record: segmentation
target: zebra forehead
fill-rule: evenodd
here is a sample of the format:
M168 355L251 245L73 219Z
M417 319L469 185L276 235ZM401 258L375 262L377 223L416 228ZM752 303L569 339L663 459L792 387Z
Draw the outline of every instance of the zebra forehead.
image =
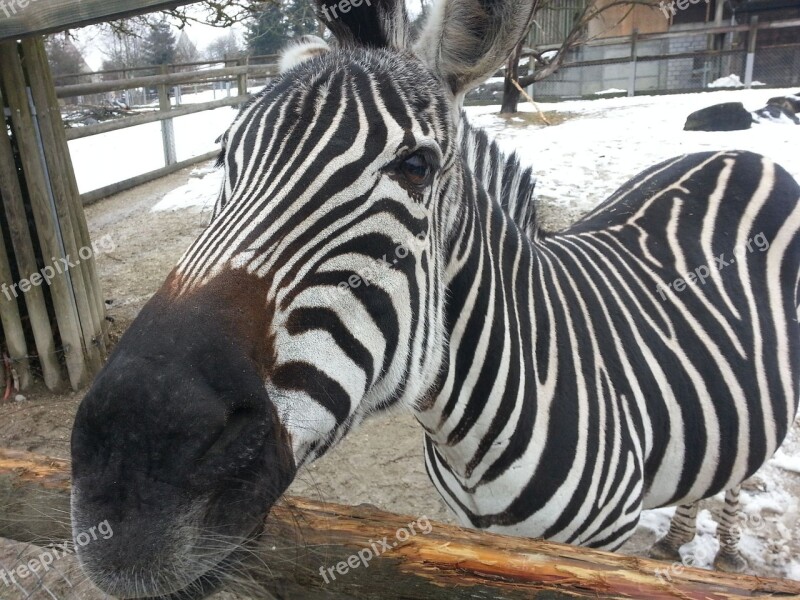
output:
M336 86L348 86L353 94L362 98L369 94L382 110L391 115L404 115L423 123L423 129L427 131L430 121L445 124L450 106L443 85L413 53L379 49L347 48L334 50L306 61L286 72L268 86L243 108L233 127L247 121L268 106L288 102L297 113L312 111L333 96L329 93Z

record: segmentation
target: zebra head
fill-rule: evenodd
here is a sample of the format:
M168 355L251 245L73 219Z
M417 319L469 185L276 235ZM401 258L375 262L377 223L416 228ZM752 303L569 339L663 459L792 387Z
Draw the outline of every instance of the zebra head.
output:
M412 43L402 1L367 1L333 17L337 2L318 6L339 43L328 52L314 39L308 61L296 47L288 69L241 111L223 140L224 182L211 221L123 337L79 409L73 432L73 521L76 532L108 520L115 534L107 544L81 547L79 559L92 580L108 593L127 598L189 593L199 597L213 589L238 550L258 532L270 507L289 485L299 467L324 453L367 414L395 405L414 406L434 386L444 350L445 269L458 248L454 238L462 208L464 177L457 141L459 110L464 94L498 68L527 28L533 0L444 0L434 8L416 43Z

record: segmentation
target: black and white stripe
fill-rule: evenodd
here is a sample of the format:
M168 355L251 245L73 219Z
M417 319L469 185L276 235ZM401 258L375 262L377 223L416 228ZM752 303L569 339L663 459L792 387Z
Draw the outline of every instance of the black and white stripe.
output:
M449 354L439 396L419 418L428 431L427 462L432 478L450 506L470 524L499 531L612 548L625 541L643 508L690 502L735 487L769 458L783 439L797 411L798 338L796 293L800 260L800 193L788 173L760 156L731 152L694 155L668 161L641 174L575 226L557 234L540 233L533 242L474 184L475 212L466 216L458 240L470 240L448 269ZM707 282L661 296L656 289L703 264L714 269ZM732 254L759 233L769 240L769 250ZM722 254L735 262L718 272L714 258Z

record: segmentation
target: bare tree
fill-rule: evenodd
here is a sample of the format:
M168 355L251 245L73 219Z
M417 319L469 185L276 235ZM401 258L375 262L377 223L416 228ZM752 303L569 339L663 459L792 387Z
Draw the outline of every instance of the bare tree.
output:
M615 28L627 18L638 5L655 9L658 5L658 0L587 0L584 8L576 14L571 28L564 38L554 57L547 59L534 48L530 50L532 72L528 74L520 74L519 69L520 60L528 34L525 35L509 58L505 72L504 92L501 113L516 113L520 95L520 89L551 76L562 66L570 50L578 47L596 38L607 31ZM586 34L589 24L611 10L624 8L622 15L608 27L591 38ZM537 14L545 9L558 7L559 0L539 0L535 10ZM532 27L537 26L535 17Z
M244 53L243 46L232 29L228 33L220 36L210 43L209 43L204 52L206 60L219 60L221 61L241 57Z

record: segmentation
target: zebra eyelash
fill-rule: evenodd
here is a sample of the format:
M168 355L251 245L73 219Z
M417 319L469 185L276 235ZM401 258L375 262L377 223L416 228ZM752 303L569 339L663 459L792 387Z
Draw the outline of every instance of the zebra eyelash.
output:
M440 171L440 157L434 149L428 146L421 146L410 150L404 151L382 169L383 173L391 177L409 193L415 201L421 201L423 192L431 186L435 175ZM409 175L410 171L406 170L409 162L415 158L421 158L428 169L421 181L415 181Z

